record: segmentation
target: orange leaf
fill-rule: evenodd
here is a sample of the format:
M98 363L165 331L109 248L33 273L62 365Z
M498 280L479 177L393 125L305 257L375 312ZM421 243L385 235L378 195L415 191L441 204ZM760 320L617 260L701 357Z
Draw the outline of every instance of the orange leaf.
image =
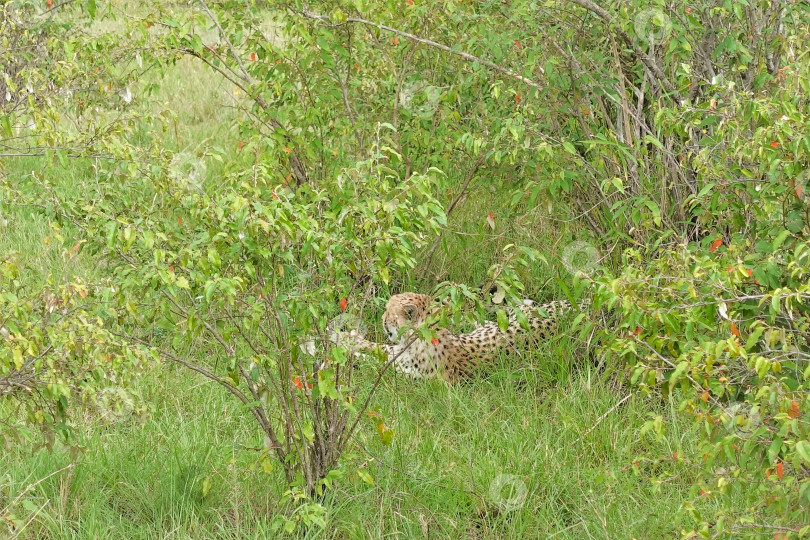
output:
M251 52L250 57L251 61L256 61L257 57L256 53L255 52Z
M779 144L778 142L774 141L770 143L770 146L773 148L778 148Z
M434 338L431 339L431 343L434 345L438 345L439 341L438 339L434 337Z
M797 185L795 188L795 191L797 198L801 199L802 197L802 195L803 189L801 185Z
M722 238L719 238L712 242L709 252L714 252L717 248L723 244Z
M776 474L779 479L783 479L784 475L784 466L782 462L778 462L776 465Z
M520 44L519 40L516 39L514 42L519 51L520 50L522 49L522 45Z
M788 416L791 418L796 418L800 415L800 411L799 406L796 400L792 400L791 403L790 409L788 411Z
M285 147L284 150L284 152L288 153L292 153L292 151L289 147Z
M731 333L738 338L741 338L739 330L737 326L733 321L731 324Z
M238 145L237 143L238 149L241 149L243 147L243 143L242 141L238 141Z
M515 99L516 102L519 103L521 99L521 94L520 92L516 94Z
M340 306L342 311L345 312L347 308L347 300L346 298L342 298L340 301Z
M709 398L709 392L704 390L701 395L701 399L703 402L707 402Z
M298 376L296 376L293 378L293 382L296 387L300 390L301 389L303 389L303 384L300 380Z
M495 222L493 213L491 212L492 211L488 212L487 218L486 220L491 229L495 230Z

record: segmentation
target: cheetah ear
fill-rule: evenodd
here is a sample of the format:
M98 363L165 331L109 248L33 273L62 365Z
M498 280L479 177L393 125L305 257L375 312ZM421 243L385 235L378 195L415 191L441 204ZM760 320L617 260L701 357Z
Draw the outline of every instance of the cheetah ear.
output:
M405 314L409 320L413 320L417 312L417 308L414 304L409 304L404 307Z

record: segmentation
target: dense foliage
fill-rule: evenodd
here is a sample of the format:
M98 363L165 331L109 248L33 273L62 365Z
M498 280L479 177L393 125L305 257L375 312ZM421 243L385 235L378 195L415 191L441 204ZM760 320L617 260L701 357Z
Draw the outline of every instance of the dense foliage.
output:
M805 535L810 495L810 420L808 331L810 91L810 9L805 2L704 1L672 6L657 2L454 2L250 3L99 5L94 2L51 4L5 2L0 24L3 70L0 85L0 157L43 156L51 167L86 166L88 181L77 189L37 174L21 177L0 170L6 204L28 205L53 220L57 242L62 227L74 228L82 240L66 249L102 260L104 278L31 284L11 254L3 254L0 386L7 443L29 437L33 425L70 443L79 405L109 401L150 358L162 357L214 380L249 409L267 441L261 453L269 475L280 465L295 510L278 522L286 528L324 523L317 496L344 472L340 459L376 390L359 383L346 350L329 341L330 330L363 313L376 291L398 290L404 276L417 275L429 290L441 276L429 264L436 250L453 250L448 218L472 190L490 190L508 201L501 216L481 211L481 222L494 229L548 207L549 216L571 224L606 256L562 289L584 294L613 319L599 331L602 355L641 392L670 397L700 432L705 447L675 457L695 465L694 499L677 519L684 537L753 534ZM202 63L231 85L238 121L237 140L171 150L166 137L177 127L173 111L152 99L165 70L185 57ZM537 287L531 270L546 259L529 246L506 245L489 263L488 278L514 294ZM643 433L658 437L668 426L653 410ZM470 289L447 282L445 292L460 307ZM745 509L728 503L733 491L744 493ZM378 420L380 440L389 443L394 433ZM582 315L583 333L594 328Z

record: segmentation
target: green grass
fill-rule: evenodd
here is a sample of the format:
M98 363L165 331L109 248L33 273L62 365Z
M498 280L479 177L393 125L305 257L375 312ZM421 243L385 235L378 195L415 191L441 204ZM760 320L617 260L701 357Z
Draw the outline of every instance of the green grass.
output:
M391 447L382 446L371 423L363 425L345 461L368 470L374 479L373 487L349 473L325 499L328 523L327 531L303 531L305 537L352 538L522 538L652 538L673 536L673 517L688 499L695 471L672 454L695 453L696 438L665 402L634 397L615 407L628 391L615 373L598 373L584 348L565 336L520 357L505 358L478 379L452 388L439 381L416 382L388 373L373 403L396 433ZM17 448L0 454L0 509L33 484L12 510L31 519L22 538L272 538L270 525L285 487L279 468L266 474L255 460L263 440L251 417L218 387L171 365L143 375L140 390L149 409L145 415L110 424L89 416L83 441L86 450L74 456L60 447L50 452ZM424 278L401 287L427 291L441 278L478 285L505 245L515 241L544 249L551 261L558 260L560 247L570 233L558 230L539 213L527 222L487 231L483 207L496 213L499 228L510 211L499 197L475 188L451 219L451 229L474 235L448 234ZM173 149L195 153L209 143L235 149L237 112L230 108L232 89L192 62L182 61L166 76L160 98L178 113L178 122L165 143ZM0 238L0 251L20 251L32 288L51 274L56 280L103 275L104 267L88 255L70 258L76 230L66 228L58 242L47 218L34 208L18 207L7 201L0 208L8 222ZM67 194L93 171L87 164L72 162L67 170L43 169ZM549 281L561 272L557 266L538 263L529 285L533 294L555 296ZM638 432L653 413L663 415L670 429L662 440L639 439ZM40 159L8 161L5 173L19 179L43 168ZM504 496L493 491L501 480L517 488L515 505L502 505ZM193 99L186 98L191 87L204 90ZM210 478L211 490L203 497L205 479ZM375 325L380 313L371 313L368 324Z
M678 434L679 421L664 404L633 397L599 421L627 392L583 367L561 383L545 364L557 362L557 355L570 353L564 344L528 359L505 359L488 376L454 388L437 381L418 383L389 374L374 402L396 433L391 447L382 446L371 423L362 429L350 460L367 468L376 482L371 487L349 474L325 500L330 527L322 535L338 538L369 538L392 534L418 538L428 532L436 537L546 537L555 533L561 538L665 537L672 533L671 517L689 497L690 476L686 465L670 457L689 449L695 440L686 432ZM95 426L85 442L87 450L75 458L63 451L7 454L1 466L12 496L26 485L64 467L70 467L38 484L27 498L43 508L30 528L30 538L155 538L266 537L284 481L276 471L266 476L255 462L256 453L244 447L260 446L261 439L250 418L216 387L170 367L145 378L143 392L151 412L142 422L135 418L116 424ZM664 415L672 428L669 436L661 441L638 440L638 431L653 409ZM500 506L492 491L499 479L525 487L525 500L518 491L514 509ZM643 455L664 458L659 462L644 461L637 470L631 465ZM202 482L211 476L213 486L207 497L202 496ZM502 497L509 499L508 484Z

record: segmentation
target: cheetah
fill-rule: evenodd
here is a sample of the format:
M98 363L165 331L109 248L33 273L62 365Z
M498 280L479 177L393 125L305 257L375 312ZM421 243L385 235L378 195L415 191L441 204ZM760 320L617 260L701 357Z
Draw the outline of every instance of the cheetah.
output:
M355 348L363 350L381 349L393 363L395 370L416 378L430 378L439 376L451 384L470 375L476 367L493 359L500 351L512 348L518 336L526 333L514 313L509 316L508 327L505 332L494 322L489 322L466 334L455 334L445 329L437 329L437 336L429 341L419 339L413 328L422 325L437 308L434 299L428 295L413 293L400 293L392 296L389 300L382 318L384 331L391 344L378 344L367 340L361 336L353 334ZM529 329L528 335L539 340L548 339L556 329L560 316L572 308L571 303L565 300L538 305L529 299L517 308L528 318ZM400 333L402 327L408 327L404 332Z

